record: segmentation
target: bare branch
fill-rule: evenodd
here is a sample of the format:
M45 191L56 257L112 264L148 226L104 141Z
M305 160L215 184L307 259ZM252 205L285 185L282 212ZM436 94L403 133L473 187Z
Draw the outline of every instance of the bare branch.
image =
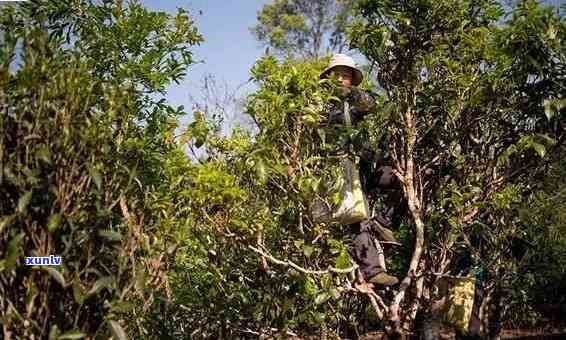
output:
M271 262L280 265L287 267L291 267L296 270L300 272L305 274L318 275L322 275L327 274L331 272L341 274L345 274L350 273L354 271L359 267L355 264L351 267L345 269L341 269L330 267L326 270L312 270L306 269L300 266L289 260L283 261L285 260L280 260L253 246L249 245L248 248L252 250L258 254L264 257Z

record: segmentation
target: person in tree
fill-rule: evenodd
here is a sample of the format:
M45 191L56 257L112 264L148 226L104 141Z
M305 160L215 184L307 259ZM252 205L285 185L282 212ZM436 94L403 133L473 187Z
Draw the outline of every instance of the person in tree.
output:
M370 148L369 143L365 143L360 154L360 175L362 187L369 201L373 200L381 196L385 197L385 208L372 218L368 220L352 224L351 228L353 237L351 249L352 255L358 264L366 282L387 286L398 284L398 279L386 272L382 247L372 236L378 234L379 238L390 243L396 242L392 233L388 228L400 222L400 213L404 205L398 180L394 174L391 166L385 165L384 157ZM338 80L337 92L342 101L349 101L351 121L353 125L361 121L375 106L375 99L372 94L357 87L363 81L363 75L352 58L343 54L335 54L330 60L329 64L320 75L321 79L332 77ZM330 103L327 110L329 124L344 124L343 104L339 103Z

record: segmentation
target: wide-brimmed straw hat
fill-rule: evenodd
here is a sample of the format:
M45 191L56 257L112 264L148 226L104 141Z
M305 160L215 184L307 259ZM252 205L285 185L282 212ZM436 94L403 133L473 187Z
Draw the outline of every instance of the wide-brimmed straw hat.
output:
M332 56L326 69L321 73L320 78L327 78L332 69L338 66L342 66L349 67L352 71L353 76L352 83L355 86L359 85L362 82L363 76L362 72L359 70L357 65L354 60L350 56L343 54L336 54Z

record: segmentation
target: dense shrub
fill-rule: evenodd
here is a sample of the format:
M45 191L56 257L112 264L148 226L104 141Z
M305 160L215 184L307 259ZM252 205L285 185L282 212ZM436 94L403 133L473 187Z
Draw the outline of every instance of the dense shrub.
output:
M32 2L26 4L2 6L0 17L2 33L0 123L0 310L5 338L77 338L89 336L123 338L124 329L135 329L139 324L122 322L125 317L142 320L143 312L152 306L155 297L168 293L167 272L175 242L171 234L182 226L157 207L165 192L164 187L172 186L180 175L166 176L169 162L175 159L179 148L170 137L175 127L173 123L178 111L149 97L181 75L192 62L187 46L200 42L200 35L193 29L189 16L181 10L176 17L163 13L153 13L134 3L127 7L107 2L97 5L85 1L72 4ZM61 255L63 265L55 267L24 266L24 256L43 256Z

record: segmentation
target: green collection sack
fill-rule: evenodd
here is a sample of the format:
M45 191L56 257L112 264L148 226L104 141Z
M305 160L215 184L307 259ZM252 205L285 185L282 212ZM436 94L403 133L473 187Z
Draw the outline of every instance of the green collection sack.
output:
M311 214L314 223L324 223L337 222L348 225L365 220L369 218L369 212L368 203L361 186L360 178L358 169L355 163L348 158L341 159L341 182L343 183L340 190L340 203L336 205L331 204L329 199L316 198L311 206ZM348 103L344 102L344 114L346 125L351 127L351 121ZM332 197L334 193L328 193L328 197Z
M461 334L467 334L469 322L472 315L475 291L475 278L465 277L453 277L446 279L448 300L444 315L444 320L456 329L458 329Z
M319 198L315 199L311 208L311 212L314 223L324 223L337 222L348 225L365 220L369 218L369 212L367 200L362 190L358 170L354 163L348 159L341 160L342 176L342 180L343 184L340 191L341 200L339 204L334 206L327 200Z

